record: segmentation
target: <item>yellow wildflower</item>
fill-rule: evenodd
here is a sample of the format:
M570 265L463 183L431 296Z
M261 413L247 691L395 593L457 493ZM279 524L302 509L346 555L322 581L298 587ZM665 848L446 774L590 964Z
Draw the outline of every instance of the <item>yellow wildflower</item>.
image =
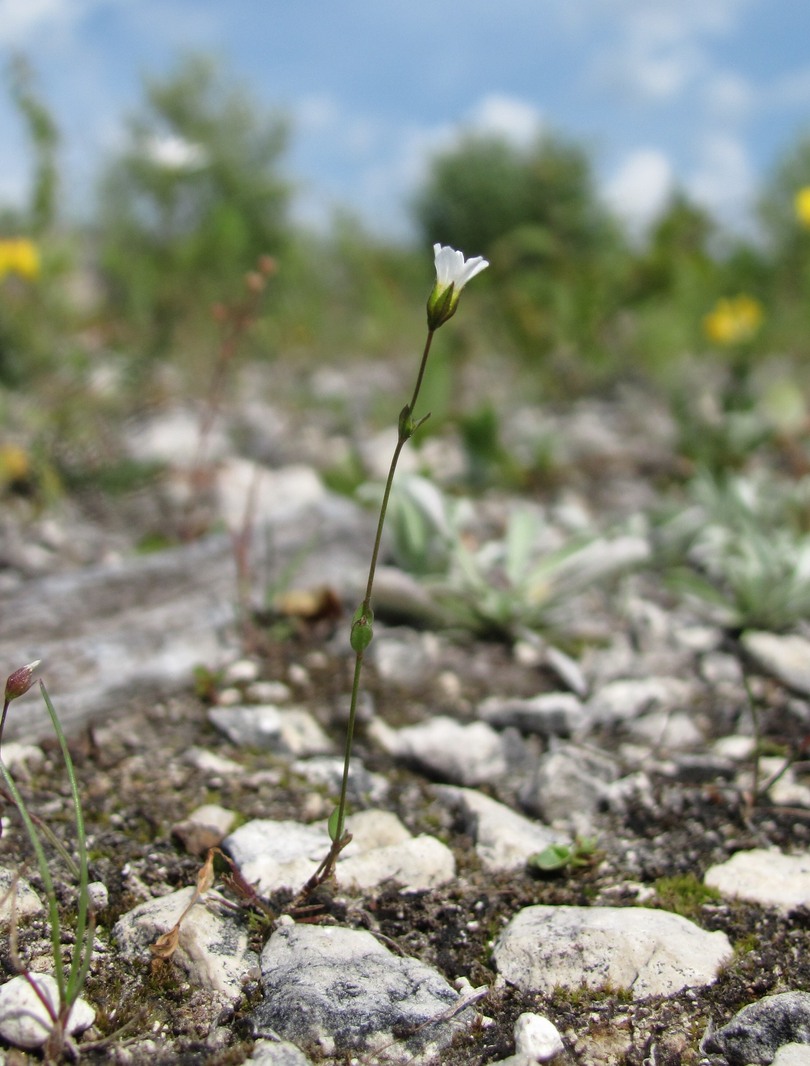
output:
M41 266L38 248L29 238L18 238L0 239L0 280L10 274L15 274L29 281L34 280L39 276Z
M796 215L801 225L810 229L810 185L805 185L797 191L794 202Z
M711 342L725 347L745 342L753 337L761 325L764 315L762 305L753 297L743 294L734 297L720 298L710 313L704 316L703 323L704 332Z
M24 480L31 473L31 466L28 454L22 447L12 443L0 444L0 486Z

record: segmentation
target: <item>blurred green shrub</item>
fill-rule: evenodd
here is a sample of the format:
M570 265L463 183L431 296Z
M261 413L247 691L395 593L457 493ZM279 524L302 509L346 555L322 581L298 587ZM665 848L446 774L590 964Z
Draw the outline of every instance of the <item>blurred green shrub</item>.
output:
M130 144L123 153L109 163L101 183L98 232L99 254L109 294L110 312L119 324L123 341L141 346L144 356L163 356L183 339L189 345L208 332L209 310L215 300L228 300L241 285L243 276L263 253L277 254L290 233L287 215L289 188L279 169L286 142L286 124L278 115L266 113L244 90L231 84L212 60L191 55L167 78L147 81L145 107L129 123Z
M526 150L496 136L469 135L453 148L435 158L423 189L415 199L413 210L423 240L446 243L472 254L484 254L492 263L486 277L491 297L485 313L508 331L513 341L526 355L553 354L557 359L549 364L550 378L578 374L580 359L597 366L608 357L610 321L619 308L629 261L622 233L597 197L588 156L581 148L553 134L543 134Z

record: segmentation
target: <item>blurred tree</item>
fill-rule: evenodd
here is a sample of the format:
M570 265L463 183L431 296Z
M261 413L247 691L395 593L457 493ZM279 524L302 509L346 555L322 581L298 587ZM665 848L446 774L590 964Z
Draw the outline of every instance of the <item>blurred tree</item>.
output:
M797 210L801 192L810 185L810 134L806 134L790 147L779 161L764 187L759 203L759 213L766 240L766 249L772 261L779 291L783 297L806 301L810 291L810 230Z
M758 257L765 263L761 293L766 306L767 341L771 350L781 352L793 360L795 374L799 376L807 388L810 378L807 368L810 361L810 230L801 212L803 190L810 186L810 133L806 133L787 148L763 186L758 205L763 237Z
M706 276L712 269L711 243L715 233L714 223L707 211L690 200L684 192L678 191L673 196L651 229L646 247L638 256L632 273L631 298L643 299L697 283L705 282Z
M276 115L266 113L239 88L225 81L218 67L210 58L187 56L168 78L147 82L145 109L130 121L130 147L109 164L101 184L100 257L115 309L132 328L147 354L163 355L176 339L178 329L206 320L213 300L229 298L242 284L242 276L263 252L277 254L287 234L288 187L279 174L279 163L286 144L286 124Z
M58 186L57 151L59 142L59 133L52 115L37 93L33 72L27 60L21 55L16 55L10 60L9 71L12 98L26 124L35 154L35 172L32 184L29 217L25 225L26 230L34 235L39 235L51 228L56 218Z
M562 358L567 372L574 372L583 357L594 361L604 354L606 324L617 307L627 262L624 242L619 230L596 195L589 159L582 149L552 134L543 134L526 150L500 137L471 135L434 160L425 185L414 202L414 214L425 241L450 244L468 255L484 254L492 264L483 281L493 289L491 312L500 315L524 350L531 353L552 351Z

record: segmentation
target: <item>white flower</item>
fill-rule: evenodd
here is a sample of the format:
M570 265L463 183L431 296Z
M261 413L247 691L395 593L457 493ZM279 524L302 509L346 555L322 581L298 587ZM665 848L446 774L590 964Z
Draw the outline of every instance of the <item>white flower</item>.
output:
M452 284L455 288L456 292L460 292L470 280L485 269L489 264L487 260L480 256L466 260L463 253L448 246L442 246L438 243L433 245L437 284L443 289Z
M489 265L488 261L481 256L465 259L463 253L448 246L443 246L437 243L434 247L434 258L436 273L436 280L427 304L429 329L435 330L455 313L461 291L467 283Z

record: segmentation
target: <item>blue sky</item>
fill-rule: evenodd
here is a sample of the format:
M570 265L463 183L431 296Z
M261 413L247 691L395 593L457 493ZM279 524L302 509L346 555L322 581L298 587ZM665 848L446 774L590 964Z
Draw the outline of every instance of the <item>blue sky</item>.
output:
M30 59L62 129L66 184L75 203L86 201L101 159L124 145L126 117L142 100L142 75L166 72L183 50L212 52L267 108L278 107L290 118L292 134L286 170L302 185L295 204L299 217L316 225L326 222L337 204L351 207L379 232L407 233L407 202L425 173L432 154L452 145L464 130L498 131L522 144L547 127L576 139L591 150L602 195L635 227L651 217L677 183L729 223L744 226L761 180L801 132L810 132L810 2L806 0L444 0L62 0L0 0L0 48L20 51ZM19 120L5 97L0 100L0 202L17 199L25 185L29 159Z

